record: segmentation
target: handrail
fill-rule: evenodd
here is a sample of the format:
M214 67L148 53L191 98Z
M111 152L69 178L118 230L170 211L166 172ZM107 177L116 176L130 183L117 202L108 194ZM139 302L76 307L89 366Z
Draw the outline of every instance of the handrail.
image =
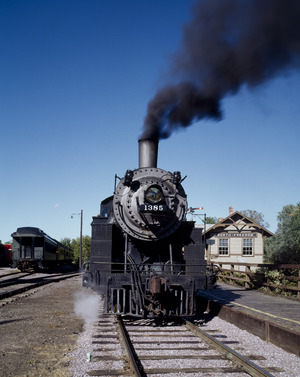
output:
M297 300L300 300L300 264L261 264L255 263L233 262L215 262L214 260L213 265L217 267L219 271L218 276L218 280L224 280L228 283L233 285L237 283L248 289L254 288L257 289L264 287L272 292L278 290L285 292L289 292L294 295ZM271 276L266 276L265 275L266 269L270 275L272 271L281 270L281 274L275 274L276 282L272 281ZM290 270L296 271L298 275L291 274ZM294 282L294 285L289 285L290 282Z

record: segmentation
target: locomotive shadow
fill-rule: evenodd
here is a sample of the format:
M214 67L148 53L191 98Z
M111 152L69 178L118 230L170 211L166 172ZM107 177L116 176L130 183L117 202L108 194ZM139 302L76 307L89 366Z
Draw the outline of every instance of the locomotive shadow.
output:
M37 272L42 273L49 274L66 273L66 274L69 273L80 272L80 270L78 264L66 264L51 268L46 269L48 268L38 270Z
M184 320L182 318L173 316L169 316L150 318L138 318L130 316L124 316L123 319L124 323L129 324L132 326L148 326L153 327L176 326L180 326L184 324Z
M234 301L238 300L242 296L240 293L239 295L240 289L235 289L234 285L229 290L227 286L225 290L222 286L217 286L215 290L209 291L203 290L199 290L196 295L196 314L193 320L197 322L205 323L210 322L213 318L218 317L221 310L223 306L229 307L234 307Z

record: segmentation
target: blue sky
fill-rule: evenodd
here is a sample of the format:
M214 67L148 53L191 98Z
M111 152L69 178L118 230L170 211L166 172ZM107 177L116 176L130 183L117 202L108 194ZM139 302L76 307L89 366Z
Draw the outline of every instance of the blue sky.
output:
M0 240L9 242L11 233L21 226L37 226L55 239L79 237L80 217L70 215L84 210L83 233L89 235L92 216L98 215L100 202L113 192L115 173L122 177L126 170L136 168L138 164L138 137L140 136L148 102L166 79L171 56L179 48L183 24L189 21L191 1L169 0L122 1L92 0L0 0L0 113L1 135L0 164L1 173L0 222ZM201 121L184 130L174 133L169 139L160 141L159 147L158 166L169 171L181 170L182 176L188 175L183 184L191 207L203 206L207 216L227 217L229 205L235 210L252 209L263 213L271 231L276 231L277 215L284 205L299 203L300 181L299 166L300 72L292 71L280 76L254 91L245 88L222 102L224 117L220 122Z

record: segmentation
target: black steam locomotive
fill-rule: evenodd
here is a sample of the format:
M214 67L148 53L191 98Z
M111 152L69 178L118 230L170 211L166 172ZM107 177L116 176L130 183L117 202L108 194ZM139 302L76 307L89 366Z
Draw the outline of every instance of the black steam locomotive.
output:
M202 230L194 227L194 222L186 221L187 197L181 184L182 180L180 172L170 173L157 167L158 140L139 140L139 169L128 170L115 189L114 195L101 202L100 215L93 217L92 226L91 251L90 261L84 265L83 285L92 288L104 297L104 312L114 314L124 314L141 317L167 315L183 316L195 314L195 293L200 289L210 289L214 288L215 276L206 274L206 262L204 258L204 246L202 242Z
M12 250L12 268L19 268L21 271L30 269L39 270L37 269L53 268L65 264L71 263L73 254L71 250L66 247L58 241L52 238L38 228L34 227L19 227L17 231L11 234L13 239Z

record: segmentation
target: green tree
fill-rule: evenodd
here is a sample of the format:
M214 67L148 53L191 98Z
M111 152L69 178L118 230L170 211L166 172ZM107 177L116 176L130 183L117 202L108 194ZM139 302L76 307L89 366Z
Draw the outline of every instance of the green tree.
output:
M291 204L284 206L281 212L279 212L277 217L278 223L278 227L275 233L275 236L265 241L265 252L267 261L273 263L296 264L300 263L300 202L296 205L291 205Z
M61 242L62 244L70 249L72 249L71 244L72 246L72 240L69 238L64 238L60 240L60 244Z
M246 209L248 210L244 210L238 211L256 223L268 229L269 225L264 219L264 215L261 213L255 210L254 210Z
M86 235L87 236L82 236L82 262L88 261L90 258L91 241L91 237ZM73 251L73 260L77 262L78 260L79 262L80 250L80 239L79 237L77 238L72 240L71 247L71 248Z
M218 219L216 217L212 217L208 216L206 218L206 223L209 224L216 224L218 223Z
M64 238L60 241L63 245L67 247L73 251L73 259L74 263L79 261L80 251L80 237L76 238L77 239ZM89 260L90 256L90 252L91 238L90 236L83 236L82 239L82 262Z

